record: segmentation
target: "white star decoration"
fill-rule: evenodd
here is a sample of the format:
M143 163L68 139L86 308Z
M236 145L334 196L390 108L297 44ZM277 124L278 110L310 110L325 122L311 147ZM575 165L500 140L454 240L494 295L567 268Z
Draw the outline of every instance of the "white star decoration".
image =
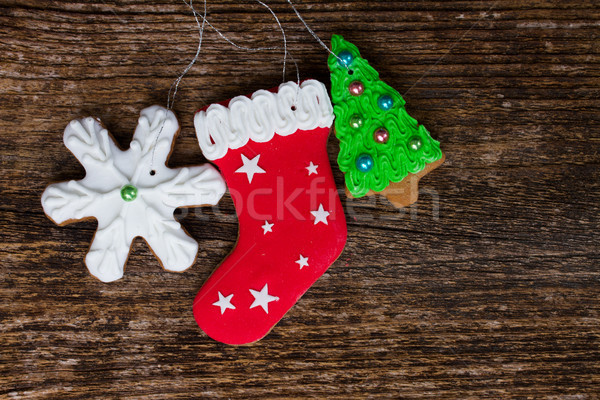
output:
M236 307L232 305L231 300L234 295L232 294L231 294L227 296L223 296L220 291L218 292L219 300L211 305L220 307L221 315L226 311L224 310L231 309L235 311Z
M267 172L258 166L260 154L256 155L253 159L249 159L243 154L241 155L243 166L239 168L234 172L239 173L247 173L248 182L251 183L254 175L262 173L266 173Z
M261 291L257 291L249 288L250 293L253 295L255 300L249 308L251 309L256 307L261 306L268 315L268 304L273 301L278 301L280 297L269 295L268 290L268 284L265 284Z
M171 169L165 165L179 126L174 114L162 107L153 106L142 110L129 149L121 150L99 120L90 117L71 121L64 131L64 143L86 169L85 178L49 185L42 195L42 205L47 216L59 225L88 218L95 218L98 222L98 229L84 261L91 274L106 283L121 278L133 238L143 237L166 270L181 271L191 266L196 258L198 247L197 242L185 233L172 214L177 207L190 207L217 203L226 189L224 180L215 168L209 165Z
M314 174L318 174L317 170L318 166L318 165L313 164L313 162L311 161L309 166L308 166L304 168L308 170L308 174L309 176L314 173Z
M299 255L299 259L294 262L298 264L299 264L300 270L305 266L308 266L308 257L304 257L301 255Z
M274 225L274 223L270 223L269 225L269 222L265 220L265 224L262 227L263 231L264 230L263 234L266 235L267 232L272 232L272 229Z
M322 204L320 204L318 210L314 211L311 211L311 214L315 217L314 224L315 225L320 222L325 223L323 224L328 225L327 217L331 214L327 211L325 211Z

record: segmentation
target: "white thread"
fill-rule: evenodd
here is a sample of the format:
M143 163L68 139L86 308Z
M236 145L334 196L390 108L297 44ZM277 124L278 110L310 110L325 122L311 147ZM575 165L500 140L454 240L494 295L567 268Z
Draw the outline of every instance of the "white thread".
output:
M202 45L206 13L207 13L207 2L208 1L204 0L204 10L203 21L201 25L198 19L198 15L193 6L193 0L190 0L189 5L186 0L183 0L184 4L186 4L192 11L195 20L199 30L199 39L198 43L197 50L193 58L181 74L171 86L168 96L167 105L167 109L172 109L179 85L184 76L186 75L196 62L198 60ZM173 90L173 95L171 99L171 93Z
M298 92L300 84L300 77L298 64L295 59L289 51L287 51L287 40L284 28L282 26L278 18L272 9L261 0L255 0L260 4L269 10L275 19L282 33L284 44L283 76L283 81L285 81L286 54L288 55L294 64L296 72L296 79L298 87L294 101L294 105L296 104L298 97ZM224 40L231 45L239 50L254 52L259 51L279 50L282 48L278 46L268 47L258 47L254 48L240 45L231 40L218 29L206 18L201 16L204 22L220 36Z
M198 19L198 15L193 5L193 0L189 0L189 4L186 0L182 0L192 11L195 20L199 30L199 37L197 49L193 58L184 70L172 84L169 90L166 110L171 111L178 89L180 83L183 78L189 71L196 62L199 56L201 50L207 10L207 0L203 0L204 8L204 13L202 17L203 21L201 25ZM150 160L150 175L153 175L154 169L153 170L155 152L156 146L155 146ZM163 131L165 119L162 124L155 140L155 144L157 144ZM173 97L170 96L173 91Z
M211 23L208 19L204 18L204 22L220 36L224 40L237 49L251 52L262 51L276 50L280 50L282 48L279 46L265 47L258 47L254 48L241 45L236 43L230 39ZM285 31L276 15L269 6L262 2L263 1L255 0L260 4L269 10L274 17L279 27L282 32L284 43L284 64L283 68L284 80L285 82L285 69L286 63L285 58L287 53L293 62L295 66L297 79L298 83L300 82L299 69L297 63L289 51L287 51L287 39L285 33Z
M304 19L290 0L286 0L292 8L309 33L313 36L322 47L332 55L337 58L341 65L345 66L348 71L349 68L340 57L333 52L319 37L308 25Z
M283 41L284 49L283 47L284 52L283 61L283 81L285 81L286 62L287 52L287 40L284 29L283 28L278 18L274 12L270 7L260 0L256 0L257 2L268 9L271 14L272 14L282 33Z
M180 82L198 60L201 49L205 24L212 28L219 36L233 46L241 50L250 51L278 50L282 48L278 46L272 47L266 47L252 48L238 45L228 38L208 21L207 17L207 0L203 1L204 8L202 16L197 12L193 4L193 0L188 1L182 0L191 10L199 30L199 38L197 50L193 58L184 70L178 77L171 86L169 90L167 102L167 110L171 110L173 106ZM282 34L283 42L283 58L282 77L284 82L285 80L287 55L289 54L290 58L293 62L296 70L297 88L294 103L294 107L298 99L300 80L299 69L296 61L287 49L287 38L283 27L279 19L273 10L266 4L260 0L254 0L258 3L269 10L276 22ZM153 172L154 152L150 161L150 175ZM157 143L162 133L163 126L161 126L156 138ZM201 24L198 17L203 19Z

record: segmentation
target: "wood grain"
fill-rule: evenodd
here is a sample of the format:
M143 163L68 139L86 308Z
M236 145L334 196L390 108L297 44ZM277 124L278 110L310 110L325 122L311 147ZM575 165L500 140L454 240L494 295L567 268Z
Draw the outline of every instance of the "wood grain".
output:
M62 144L62 132L69 119L87 115L99 116L122 146L129 142L140 109L152 104L165 104L169 86L194 55L198 39L194 20L184 3L175 1L95 1L0 0L0 399L167 399L316 398L597 399L600 385L600 5L592 0L404 1L295 2L301 13L323 40L338 32L357 45L386 81L405 95L409 113L426 125L441 145L448 161L421 180L419 203L400 212L379 196L345 201L349 228L348 245L340 258L263 341L250 346L232 347L212 341L198 330L190 312L193 295L234 244L238 226L229 196L218 207L181 212L182 223L201 244L197 263L184 274L165 273L145 246L136 240L123 280L102 285L87 273L82 261L96 226L92 221L57 228L42 214L40 195L48 182L83 177L83 169ZM200 59L182 83L174 108L183 128L170 161L173 167L204 162L193 134L193 112L201 106L280 83L282 52L238 52L207 30ZM281 46L281 39L270 13L255 2L209 1L209 19L233 40L246 46ZM268 0L287 31L289 47L304 78L313 77L329 83L325 51L308 35L284 0ZM329 143L330 159L335 162L338 147L333 136ZM337 186L342 189L343 177L334 165Z

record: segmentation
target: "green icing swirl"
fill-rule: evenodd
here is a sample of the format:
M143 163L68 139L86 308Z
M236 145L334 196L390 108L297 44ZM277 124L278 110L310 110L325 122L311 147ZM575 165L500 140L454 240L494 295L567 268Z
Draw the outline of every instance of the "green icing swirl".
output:
M370 190L378 192L383 190L392 182L399 182L410 173L417 173L424 169L427 164L441 159L442 153L438 142L431 137L428 131L406 112L404 100L399 93L380 79L377 71L369 65L368 61L360 57L358 48L338 35L333 35L332 40L332 50L336 55L345 49L353 55L353 61L348 67L352 73L331 54L328 60L332 83L331 94L334 105L335 121L335 134L340 142L340 151L338 157L338 163L341 171L345 173L346 186L354 197L362 197ZM356 158L362 154L370 154L374 162L373 168L367 172L359 171L356 166ZM373 134L379 127L389 131L389 140L385 143L377 143L373 138ZM392 109L385 111L378 107L378 98L383 95L391 96L393 103ZM364 92L359 96L352 95L347 88L353 81L360 81L364 87ZM361 128L352 127L350 121L354 115L359 115L364 120ZM420 139L422 146L417 150L412 149L409 143L416 138Z

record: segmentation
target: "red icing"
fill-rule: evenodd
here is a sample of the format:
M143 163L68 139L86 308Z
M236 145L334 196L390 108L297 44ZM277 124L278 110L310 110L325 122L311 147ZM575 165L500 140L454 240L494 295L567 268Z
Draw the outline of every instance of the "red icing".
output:
M339 256L345 244L347 234L345 217L333 178L326 149L329 128L318 128L311 131L298 131L288 136L275 135L269 142L261 143L250 141L242 148L228 151L224 157L215 161L227 183L234 202L239 220L239 238L234 250L213 273L196 296L193 308L195 319L202 330L215 340L230 344L245 344L259 340L268 333L271 329ZM260 155L258 165L266 173L255 173L250 184L246 173L235 173L243 164L241 154L251 160ZM268 284L268 294L280 300L268 302L268 313L260 306L250 309L255 299L249 289L259 292ZM316 223L311 211L317 211L320 204L330 214L327 218L328 224ZM212 304L219 300L218 291L225 297L234 294L230 301L236 309L223 309ZM262 233L265 220L273 223L272 232ZM311 163L318 165L317 174L309 174L306 168ZM308 265L301 268L297 261L301 255L308 258Z

